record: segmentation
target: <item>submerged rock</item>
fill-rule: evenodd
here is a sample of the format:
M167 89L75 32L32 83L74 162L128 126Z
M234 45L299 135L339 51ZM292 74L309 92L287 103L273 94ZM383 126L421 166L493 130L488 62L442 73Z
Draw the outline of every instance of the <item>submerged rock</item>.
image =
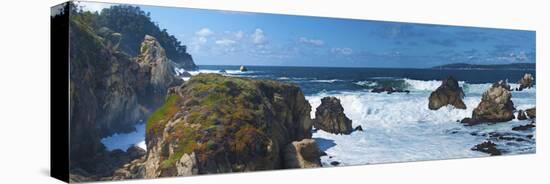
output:
M515 109L512 101L511 100L512 95L510 91L506 88L506 84L498 82L500 83L495 83L492 87L483 94L481 102L478 105L472 112L472 118L464 118L461 122L469 125L473 125L485 122L504 122L509 121L515 118L513 113Z
M286 146L284 157L284 164L285 168L310 168L321 167L321 163L320 156L323 155L314 139L304 139L300 141L294 141Z
M339 134L350 134L353 130L352 125L352 121L344 114L344 110L341 104L339 99L335 97L325 97L321 99L321 105L316 108L315 117L313 121L313 125L314 127L330 133Z
M341 163L337 161L333 161L329 163L333 166L337 166Z
M501 151L496 148L496 144L490 141L486 141L482 143L477 145L470 149L473 151L478 151L490 154L492 156L500 155L502 154Z
M518 91L522 91L523 89L527 89L532 87L534 84L534 78L530 73L526 73L518 82L520 84L519 88L515 89Z
M447 105L451 105L459 109L466 109L466 106L463 101L464 93L462 89L459 85L457 80L452 77L448 77L447 79L443 80L441 85L434 91L430 94L428 106L430 110L437 110L442 107Z
M293 158L298 161L294 166L313 166L320 154L315 154L316 144L308 140L311 136L312 123L310 117L311 108L299 87L295 85L269 80L256 80L212 74L200 74L193 77L168 96L163 106L153 113L147 122L146 133L146 142L148 151L144 165L146 178L152 178L162 176L175 176L193 174L219 173L279 169L285 168L285 159L292 160L290 156L284 157L288 146L294 147L297 151Z
M534 121L530 123L525 125L520 125L512 128L512 130L517 131L524 131L529 130L536 127L535 123Z

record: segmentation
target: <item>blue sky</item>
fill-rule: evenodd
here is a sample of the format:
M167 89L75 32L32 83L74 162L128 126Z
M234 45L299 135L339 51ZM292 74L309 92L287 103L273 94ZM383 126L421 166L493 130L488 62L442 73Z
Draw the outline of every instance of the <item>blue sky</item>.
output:
M309 66L364 67L383 67L422 68L451 63L494 64L523 63L535 63L535 31L529 31L432 25L358 20L252 13L146 6L139 6L143 10L150 13L153 20L188 46L188 52L192 54L196 64L201 65L264 65ZM86 3L87 9L96 10L110 6L110 4Z

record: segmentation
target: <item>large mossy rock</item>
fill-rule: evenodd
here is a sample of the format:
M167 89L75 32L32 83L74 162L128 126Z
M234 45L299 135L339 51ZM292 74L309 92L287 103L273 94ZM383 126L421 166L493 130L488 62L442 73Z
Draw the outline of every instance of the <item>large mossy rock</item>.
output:
M313 124L314 127L330 133L339 134L350 134L354 130L352 127L352 120L347 117L344 113L344 110L341 104L339 99L335 97L325 97L321 99L321 105L316 108L315 117Z
M451 105L459 109L466 109L466 106L463 101L464 93L462 89L459 85L457 80L452 77L448 77L447 79L443 80L441 85L434 91L430 94L429 101L428 105L430 110L437 110L442 107L447 105Z
M284 149L290 143L311 137L312 122L309 116L311 108L299 87L295 85L267 80L256 80L224 76L217 74L198 74L181 86L171 90L163 106L156 110L147 121L146 132L146 142L148 149L145 165L145 177L150 178L162 176L175 176L196 174L235 172L284 168Z

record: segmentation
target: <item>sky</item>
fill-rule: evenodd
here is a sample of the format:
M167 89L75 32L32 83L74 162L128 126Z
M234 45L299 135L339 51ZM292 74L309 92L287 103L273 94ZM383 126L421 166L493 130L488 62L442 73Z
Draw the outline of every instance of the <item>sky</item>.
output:
M146 12L150 12L151 19L185 44L197 65L262 65L287 66L357 67L410 68L424 68L453 63L490 64L535 63L535 31L480 28L406 23L345 19L238 12L150 6L139 6ZM112 4L90 3L81 3L85 10L96 11L110 6Z

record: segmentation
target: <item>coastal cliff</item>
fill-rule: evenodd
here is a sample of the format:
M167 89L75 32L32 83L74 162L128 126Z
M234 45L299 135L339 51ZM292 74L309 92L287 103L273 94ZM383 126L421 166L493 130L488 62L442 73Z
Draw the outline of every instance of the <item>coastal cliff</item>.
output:
M152 114L147 122L146 131L146 143L149 151L146 156L144 177L151 178L162 176L179 176L183 175L264 170L285 168L285 148L294 141L311 138L311 131L312 123L310 117L311 108L298 86L269 80L255 80L223 76L216 74L199 74L183 85L171 90L164 105Z

